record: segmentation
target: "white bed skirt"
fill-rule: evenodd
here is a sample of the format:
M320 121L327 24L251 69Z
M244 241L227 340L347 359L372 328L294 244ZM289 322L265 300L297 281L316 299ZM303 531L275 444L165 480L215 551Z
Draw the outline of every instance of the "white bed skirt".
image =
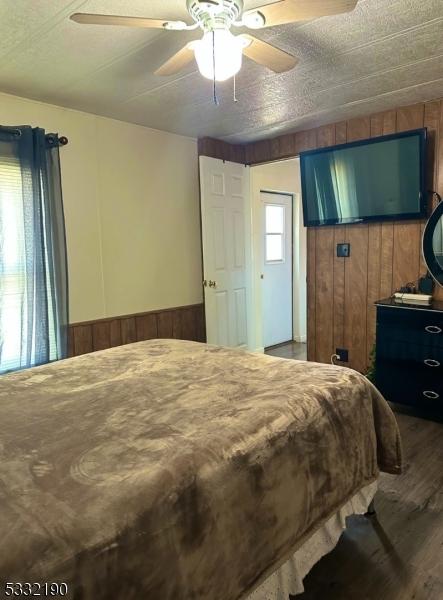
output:
M320 559L336 546L343 531L346 527L346 517L355 514L365 514L377 490L377 481L361 489L355 496L354 496L334 515L321 527L275 572L270 576L253 592L247 596L244 600L288 600L289 594L296 595L304 592L303 579Z

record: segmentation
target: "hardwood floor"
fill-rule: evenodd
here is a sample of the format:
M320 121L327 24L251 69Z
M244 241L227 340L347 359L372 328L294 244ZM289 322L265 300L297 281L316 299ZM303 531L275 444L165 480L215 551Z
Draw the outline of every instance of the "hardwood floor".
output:
M348 528L343 534L336 548L316 565L304 580L305 593L292 599L309 600L443 600L443 424L425 420L402 413L395 413L402 435L404 470L401 476L382 474L375 500L377 517L354 516L348 519ZM269 355L306 360L306 345L294 342L265 351Z
M284 358L302 360L307 360L307 343L290 342L267 349L266 349L265 353L270 355L279 357Z
M404 473L398 476L382 474L376 499L377 518L355 516L348 519L348 527L334 551L325 557L314 567L305 580L305 593L295 598L307 600L443 600L443 425L402 414L396 414L402 435L404 456Z

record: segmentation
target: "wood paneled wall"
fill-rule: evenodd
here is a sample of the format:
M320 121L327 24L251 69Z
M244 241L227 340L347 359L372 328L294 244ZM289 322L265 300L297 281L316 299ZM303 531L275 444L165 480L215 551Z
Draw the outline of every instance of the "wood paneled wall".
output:
M350 366L362 372L366 372L375 336L375 300L391 295L399 286L418 279L426 270L421 253L421 238L425 221L404 221L334 227L309 228L308 233L307 271L308 278L308 359L328 363L336 348L348 348ZM427 126L429 135L428 186L443 195L443 100L435 100L368 116L249 144L244 147L246 164L256 164L296 156L302 151ZM351 246L351 257L336 258L336 243L349 242ZM224 146L224 159L235 161L242 153L237 149L230 152ZM443 300L443 288L437 288L435 295ZM211 151L211 144L206 144L202 153Z
M88 322L73 324L69 326L69 334L68 355L71 357L130 343L156 338L172 338L204 342L206 340L204 310L203 304L161 310L157 311L111 318Z
M236 145L230 144L226 142L212 138L206 137L198 140L198 151L199 155L206 156L223 160L245 164L246 160L246 146L240 144Z

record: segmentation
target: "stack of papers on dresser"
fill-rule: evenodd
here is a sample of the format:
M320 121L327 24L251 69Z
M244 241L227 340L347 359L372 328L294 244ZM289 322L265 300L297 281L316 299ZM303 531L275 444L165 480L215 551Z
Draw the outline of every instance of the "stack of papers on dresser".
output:
M396 292L394 295L394 300L399 303L411 304L422 305L430 305L432 301L432 295L420 294L404 293Z

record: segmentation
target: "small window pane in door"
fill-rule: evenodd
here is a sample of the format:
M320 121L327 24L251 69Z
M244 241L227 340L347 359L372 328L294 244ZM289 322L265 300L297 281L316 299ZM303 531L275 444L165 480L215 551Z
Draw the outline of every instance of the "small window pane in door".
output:
M266 234L266 262L270 262L283 261L284 257L283 238L283 234Z
M266 207L266 217L265 230L266 234L284 234L284 206L274 205L269 205L269 203Z

